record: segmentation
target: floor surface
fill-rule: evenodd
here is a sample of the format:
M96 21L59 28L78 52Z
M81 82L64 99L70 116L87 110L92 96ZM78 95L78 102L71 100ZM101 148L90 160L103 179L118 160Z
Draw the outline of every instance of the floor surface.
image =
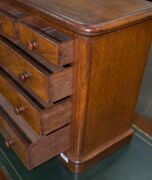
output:
M151 45L151 49L149 54L148 61L146 66L143 80L141 88L140 95L138 101L137 107L137 111L145 117L151 119L152 122L152 47Z
M136 131L136 132L130 144L127 145L120 150L115 153L111 156L101 161L96 165L90 169L86 172L80 175L75 174L68 171L57 158L51 160L30 172L25 169L20 161L12 151L5 148L3 144L3 139L4 138L0 137L0 165L4 172L8 178L8 180L38 180L152 180L152 139L145 136L141 131Z

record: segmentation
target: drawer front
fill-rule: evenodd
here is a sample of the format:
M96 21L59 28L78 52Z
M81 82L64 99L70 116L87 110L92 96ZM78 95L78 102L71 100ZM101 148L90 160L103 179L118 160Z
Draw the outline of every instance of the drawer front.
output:
M48 87L48 78L46 74L41 71L29 62L27 61L27 57L26 59L20 54L8 45L2 41L0 39L0 64L3 66L17 78L17 79L31 90L39 97L44 101L46 102L49 100ZM25 74L29 74L29 78L28 75Z
M11 82L7 80L0 74L0 92L8 101L14 108L15 113L18 115L22 115L33 128L34 130L40 134L41 130L40 125L40 116L39 112L34 106L34 105L29 102L22 94L18 89L17 91L17 87L14 87L12 83L11 85Z
M3 38L0 38L0 65L9 73L24 87L34 96L46 107L48 107L53 102L55 102L72 94L72 67L68 68L64 68L64 70L58 72L54 72L54 73L47 69L41 66L35 61L31 60L31 59L16 48L10 43L5 41Z
M57 155L66 150L69 148L70 140L70 127L69 125L64 127L64 128L58 130L47 136L46 136L39 137L33 141L29 139L27 139L26 134L21 130L19 131L17 124L14 127L13 119L8 115L4 115L5 112L2 112L2 109L0 109L0 132L4 138L5 140L5 145L9 148L15 151L15 152L21 160L26 167L26 168L30 170L38 166Z
M26 17L27 15L19 10L4 2L0 2L0 33L8 38L15 40L17 39L18 32L17 29L16 24L17 20L21 19Z
M28 97L26 93L16 85L12 81L11 79L7 77L7 74L3 71L1 69L0 74L0 94L5 98L0 98L0 105L4 107L4 108L8 113L12 111L16 114L18 118L24 118L36 132L40 135L45 135L50 133L62 127L63 127L71 122L72 112L72 103L71 98L68 98L58 102L47 108L46 109L39 104L35 99L34 102Z
M4 138L5 139L4 142L7 147L8 148L9 148L13 149L18 156L20 158L24 165L28 164L27 163L26 149L25 145L21 140L11 128L7 123L3 116L2 115L0 115L0 132Z
M58 37L59 36L64 36L59 34L61 33L55 33L55 30L51 30L50 32L46 33L39 30L28 25L29 24L19 23L18 27L19 31L19 37L21 44L23 44L25 48L34 53L37 54L45 60L57 66L60 66L71 63L73 60L73 40L68 40L64 42L61 42ZM50 34L53 34L54 36L55 37L51 37Z
M14 40L18 39L17 38L17 31L15 25L15 20L12 16L12 18L1 13L0 14L0 33L4 34L5 36Z

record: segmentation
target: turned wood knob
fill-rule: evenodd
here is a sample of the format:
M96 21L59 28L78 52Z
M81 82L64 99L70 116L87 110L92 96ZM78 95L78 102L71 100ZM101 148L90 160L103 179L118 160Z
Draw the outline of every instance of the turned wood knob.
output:
M12 138L12 140L5 140L5 142L4 142L6 147L9 149L10 148L15 144L15 142Z
M33 40L31 42L30 40L27 44L27 48L31 51L33 51L39 48L39 43L37 41Z
M23 105L19 105L14 108L14 112L18 115L19 115L25 111L25 109Z
M31 74L27 71L24 72L19 74L19 79L21 82L25 82L29 79L31 78Z

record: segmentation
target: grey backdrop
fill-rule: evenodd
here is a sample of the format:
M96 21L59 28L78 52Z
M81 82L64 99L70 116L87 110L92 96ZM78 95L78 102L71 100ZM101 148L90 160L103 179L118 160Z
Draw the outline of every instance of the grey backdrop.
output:
M148 58L148 60L145 71L143 80L141 88L140 94L137 105L137 112L138 112L144 116L151 119L152 122L152 44L150 50Z

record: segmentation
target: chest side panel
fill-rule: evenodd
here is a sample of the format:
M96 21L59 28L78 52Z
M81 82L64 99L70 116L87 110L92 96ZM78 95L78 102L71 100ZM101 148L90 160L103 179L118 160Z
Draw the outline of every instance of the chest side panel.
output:
M89 96L85 130L84 145L83 151L86 152L91 151L91 149L95 148L120 134L125 131L131 127L132 120L139 91L147 56L149 49L150 43L152 39L152 20L146 22L129 27L94 38L92 42L92 66L89 81L90 81L88 97Z

